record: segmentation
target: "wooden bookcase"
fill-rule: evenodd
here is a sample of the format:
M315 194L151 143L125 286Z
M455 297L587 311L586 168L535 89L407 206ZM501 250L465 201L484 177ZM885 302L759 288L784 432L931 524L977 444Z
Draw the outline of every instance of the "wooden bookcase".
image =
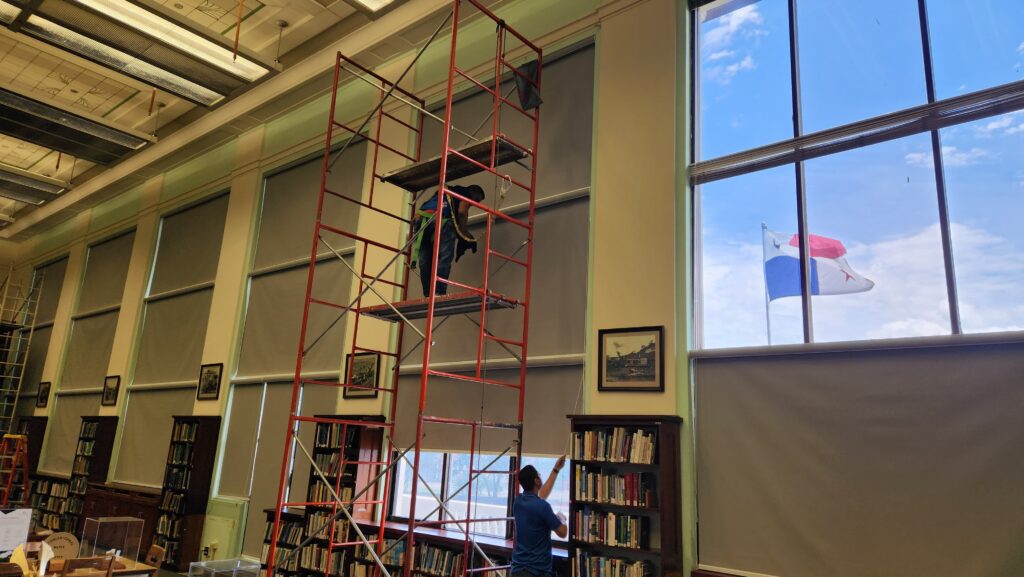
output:
M69 480L65 478L46 475L31 475L30 484L32 514L34 525L39 529L50 529L56 532L77 532L77 516L68 513L68 498L70 490Z
M639 577L680 577L682 573L682 558L680 492L680 438L681 418L673 416L610 415L571 415L572 438L570 480L569 554L574 577L592 577L599 573L595 565L602 564L602 574L611 572L612 568Z
M314 459L342 500L349 500L370 483L380 470L380 465L369 464L381 461L383 430L376 426L366 427L317 422L312 452ZM350 574L346 567L358 564L352 547L334 548L328 568L326 552L331 529L326 529L299 553L298 572L304 575L326 577L339 577ZM306 505L304 513L304 535L311 535L334 515L335 509L331 506ZM330 491L319 478L311 464L306 496L307 503L331 501L333 497ZM356 538L348 522L343 518L333 523L334 543L351 542ZM352 515L358 521L367 521L375 518L376 507L368 504L352 506ZM324 417L355 421L382 422L384 417L361 415L318 415ZM375 491L371 490L356 500L371 501L376 499ZM346 435L342 439L343 428Z
M200 542L211 485L220 426L220 417L175 416L168 453L160 504L161 513L156 525L154 543L166 548L164 567L179 572L186 572L191 562L199 560Z
M23 417L19 423L19 433L27 435L29 470L30 476L35 474L40 457L48 419L46 416Z
M305 524L303 511L283 511L281 517L282 526L275 556L279 561L288 557L284 566L275 566L275 575L289 576L298 574L300 555L292 552L300 543L305 535ZM261 564L260 577L267 577L269 552L269 548L273 537L273 525L275 514L275 509L264 509L267 519L264 538L260 559Z
M70 479L68 501L68 514L76 517L76 528L83 513L86 494L90 483L102 483L106 481L112 454L118 419L116 416L103 417L93 416L83 416L82 422Z

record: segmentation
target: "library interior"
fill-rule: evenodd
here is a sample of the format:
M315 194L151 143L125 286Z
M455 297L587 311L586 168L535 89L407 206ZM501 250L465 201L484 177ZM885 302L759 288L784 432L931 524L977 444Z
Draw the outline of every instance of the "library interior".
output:
M1024 5L1016 0L0 0L0 577L1024 577L1024 227Z

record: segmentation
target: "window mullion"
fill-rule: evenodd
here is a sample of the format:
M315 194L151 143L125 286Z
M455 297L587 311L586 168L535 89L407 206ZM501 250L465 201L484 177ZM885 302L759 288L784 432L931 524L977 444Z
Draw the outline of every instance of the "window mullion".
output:
M813 343L813 320L811 290L809 243L807 220L805 175L802 160L795 163L796 203L799 243L801 290L801 300L804 343ZM796 0L789 0L788 5L789 13L790 59L793 131L794 139L803 135L798 42L797 9Z

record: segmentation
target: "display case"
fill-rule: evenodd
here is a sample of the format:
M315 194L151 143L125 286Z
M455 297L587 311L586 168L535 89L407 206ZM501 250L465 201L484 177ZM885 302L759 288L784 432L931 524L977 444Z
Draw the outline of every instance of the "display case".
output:
M134 517L103 517L85 519L81 540L80 557L101 557L114 550L116 556L133 562L138 561L144 526L144 520Z
M188 577L259 577L260 569L260 562L240 559L228 559L226 560L215 560L200 562L194 562L189 565Z

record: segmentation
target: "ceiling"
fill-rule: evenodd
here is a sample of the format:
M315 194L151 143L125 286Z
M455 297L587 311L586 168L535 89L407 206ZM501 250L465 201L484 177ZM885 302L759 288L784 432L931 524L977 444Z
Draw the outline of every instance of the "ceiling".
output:
M121 162L203 118L263 82L280 74L306 55L338 39L338 35L370 22L369 17L342 0L243 0L239 27L239 0L0 0L0 192L22 200L0 196L0 228L6 227L117 166ZM237 33L239 61L227 60L218 67L201 58L196 50L170 36L182 32L222 51L233 51ZM129 27L115 11L125 5L173 30L164 37L149 30L148 35ZM11 191L38 180L51 187L37 199L23 198ZM171 85L153 81L153 66L173 72ZM175 88L173 77L180 84L214 89L205 100L202 92ZM237 67L249 63L259 78L247 78ZM53 36L47 26L64 30L68 37ZM102 10L104 4L114 1L112 10Z

